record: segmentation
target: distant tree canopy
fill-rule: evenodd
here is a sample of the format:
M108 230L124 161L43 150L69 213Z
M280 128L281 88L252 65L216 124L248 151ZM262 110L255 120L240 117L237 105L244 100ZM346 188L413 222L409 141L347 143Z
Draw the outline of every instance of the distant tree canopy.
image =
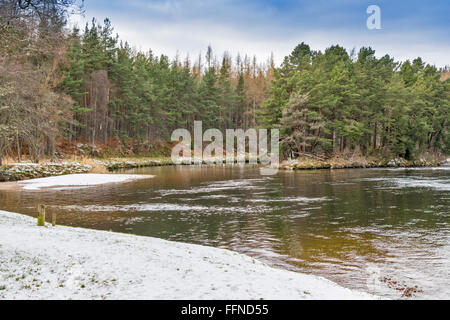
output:
M0 165L2 156L13 148L20 159L21 149L26 148L32 160L37 161L45 155L54 156L57 140L61 138L65 129L72 121L71 107L73 103L71 97L57 88L58 84L62 77L59 66L65 58L66 37L64 27L69 6L76 5L76 1L51 1L47 0L19 1L0 0Z
M38 17L42 21L52 22L59 26L65 24L67 16L77 11L81 11L83 6L84 0L0 0L0 10L2 18L11 21L15 19L24 18L30 19Z
M333 46L323 51L314 51L305 43L299 44L277 69L272 56L264 63L258 63L255 57L232 57L226 52L217 57L211 46L193 62L189 57L169 59L166 55L157 56L152 52L140 52L118 39L108 18L100 25L95 19L83 29L66 30L64 26L71 9L83 3L75 0L46 0L14 1L0 0L0 158L6 154L19 154L26 149L34 161L46 155L54 157L57 144L65 141L118 146L124 143L131 144L137 153L149 152L158 141L167 141L175 128L192 128L195 120L203 120L205 128L281 128L284 153L293 156L309 153L331 156L348 150L366 155L376 152L411 158L425 152L450 152L449 120L450 96L450 81L440 71L418 59L401 63L389 56L377 57L371 48L361 48L359 52L350 52L339 46Z
M76 28L69 32L65 31L47 36L47 30L38 28L31 31L27 23L24 27L20 24L4 25L0 30L0 66L4 66L8 76L0 86L5 86L5 92L15 91L18 102L11 105L10 95L0 96L0 105L9 105L11 109L20 110L20 103L36 105L24 91L13 89L6 91L6 82L10 89L20 85L53 93L54 102L47 104L53 110L53 128L59 132L53 136L54 130L34 130L40 142L33 154L34 159L47 155L53 156L56 140L79 141L86 142L94 146L98 144L109 144L134 143L138 152L148 152L156 141L167 141L174 128L191 128L195 120L204 120L205 127L226 128L256 126L259 107L266 98L266 91L273 77L274 63L271 59L262 64L247 56L233 58L225 52L219 61L211 47L193 63L189 58L182 60L178 57L172 60L163 55L158 57L151 52L144 53L133 50L127 42L120 42L107 18L101 26L95 19L82 30ZM12 154L23 146L31 152L31 146L37 139L30 139L28 135L14 134L24 129L16 125L0 128L4 132L0 137L4 143L0 152ZM29 77L13 77L21 72L34 75ZM15 112L19 119L22 112Z
M67 61L63 69L64 79L61 88L73 97L75 104L73 110L75 115L76 125L70 127L69 134L72 139L82 139L94 143L98 140L106 144L110 139L121 140L135 139L140 143L147 144L159 139L167 140L175 128L192 128L195 120L203 120L205 127L225 129L236 127L248 128L257 125L257 111L264 100L273 75L273 63L270 59L266 64L260 64L246 56L242 59L238 56L235 63L229 53L224 53L219 63L211 47L207 49L204 63L201 55L194 63L188 58L182 60L178 57L171 61L167 56L156 57L152 52L145 53L136 51L113 35L113 30L110 22L107 18L101 26L95 20L82 31L74 29L68 40ZM99 71L103 73L103 81L98 80Z
M450 150L449 122L450 118L450 80L441 81L441 71L430 65L425 64L420 58L402 63L396 62L388 55L378 58L372 48L363 48L357 53L349 53L341 46L332 46L323 52L310 50L309 46L302 43L285 60L281 67L275 71L275 81L269 90L270 96L263 104L262 123L269 126L280 127L284 134L283 144L288 153L295 154L309 153L338 154L348 150L361 150L365 154L375 151L411 158L424 151L437 152Z

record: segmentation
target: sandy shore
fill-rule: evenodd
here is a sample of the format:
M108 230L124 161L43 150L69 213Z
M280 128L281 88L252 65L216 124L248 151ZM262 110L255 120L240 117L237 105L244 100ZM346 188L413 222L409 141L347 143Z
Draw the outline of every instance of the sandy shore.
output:
M0 299L186 299L193 300L210 299L291 299L295 300L312 299L374 299L372 295L347 289L323 278L273 268L246 256L231 251L181 243L170 242L153 238L66 227L37 227L35 219L14 213L0 211Z

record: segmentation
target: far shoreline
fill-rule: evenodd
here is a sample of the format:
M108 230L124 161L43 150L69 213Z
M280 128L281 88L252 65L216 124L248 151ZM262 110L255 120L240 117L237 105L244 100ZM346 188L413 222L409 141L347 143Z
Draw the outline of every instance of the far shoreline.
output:
M29 162L25 162L14 164L8 164L0 167L0 190L12 190L21 189L13 182L23 181L41 178L63 176L75 174L99 174L116 173L120 170L172 166L199 166L195 163L178 165L172 162L171 158L119 158L103 159L85 158L70 160L61 160L57 162L44 162L37 164ZM354 169L422 168L424 169L436 167L440 167L450 162L448 156L432 156L426 158L424 157L410 161L400 158L389 159L385 158L352 158L348 159L336 158L326 160L322 160L304 157L296 160L282 161L279 165L279 171L333 170ZM203 165L208 165L205 161Z

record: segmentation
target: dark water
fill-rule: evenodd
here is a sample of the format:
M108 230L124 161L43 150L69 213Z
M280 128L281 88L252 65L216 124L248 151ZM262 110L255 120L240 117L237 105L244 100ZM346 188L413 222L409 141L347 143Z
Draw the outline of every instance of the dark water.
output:
M401 298L404 287L417 287L424 292L413 296L419 299L450 298L450 168L423 169L313 171L297 172L282 172L272 177L262 177L256 167L169 167L134 170L125 173L152 174L157 176L153 179L115 185L57 190L48 189L40 192L18 191L0 191L0 209L34 215L36 204L44 203L50 206L49 211L57 210L59 224L117 231L230 249L253 256L273 265L325 277L346 287L358 289L393 298ZM389 282L379 280L389 278Z

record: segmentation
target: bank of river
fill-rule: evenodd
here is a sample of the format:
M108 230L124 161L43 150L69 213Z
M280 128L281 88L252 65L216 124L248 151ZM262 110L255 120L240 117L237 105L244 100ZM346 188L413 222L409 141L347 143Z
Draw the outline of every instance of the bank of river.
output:
M0 299L31 299L35 300L50 299L127 299L173 299L188 300L209 299L250 300L272 299L306 300L313 299L375 299L373 295L358 292L343 288L325 279L270 267L254 259L231 251L166 241L152 238L83 229L60 227L37 227L35 219L13 213L0 211Z
M40 164L30 163L21 163L11 164L0 167L0 182L10 182L45 177L58 176L72 174L78 174L87 173L92 171L92 166L73 161L65 161L58 163L44 163Z
M29 163L23 163L11 164L0 167L0 182L7 182L72 174L89 173L99 173L114 172L118 170L143 168L158 167L175 166L174 162L169 158L116 158L112 159L84 159L81 163L77 161L62 161L58 163L43 163L39 164ZM389 159L373 157L368 158L342 159L338 158L334 159L322 160L310 158L303 158L295 160L282 162L278 167L282 170L311 170L330 169L381 168L401 168L424 167L434 167L442 165L446 163L448 158L431 156L409 161L399 158L393 159ZM194 165L193 159L190 165ZM204 160L202 164L207 164Z
M45 204L49 215L57 211L58 224L126 233L231 250L241 253L278 268L324 277L344 287L395 299L405 298L426 299L450 297L450 211L450 167L295 171L280 171L275 176L263 177L257 167L249 166L181 167L170 166L122 170L119 174L136 175L150 175L154 178L102 185L65 187L24 189L0 190L0 209L35 216L37 204Z

